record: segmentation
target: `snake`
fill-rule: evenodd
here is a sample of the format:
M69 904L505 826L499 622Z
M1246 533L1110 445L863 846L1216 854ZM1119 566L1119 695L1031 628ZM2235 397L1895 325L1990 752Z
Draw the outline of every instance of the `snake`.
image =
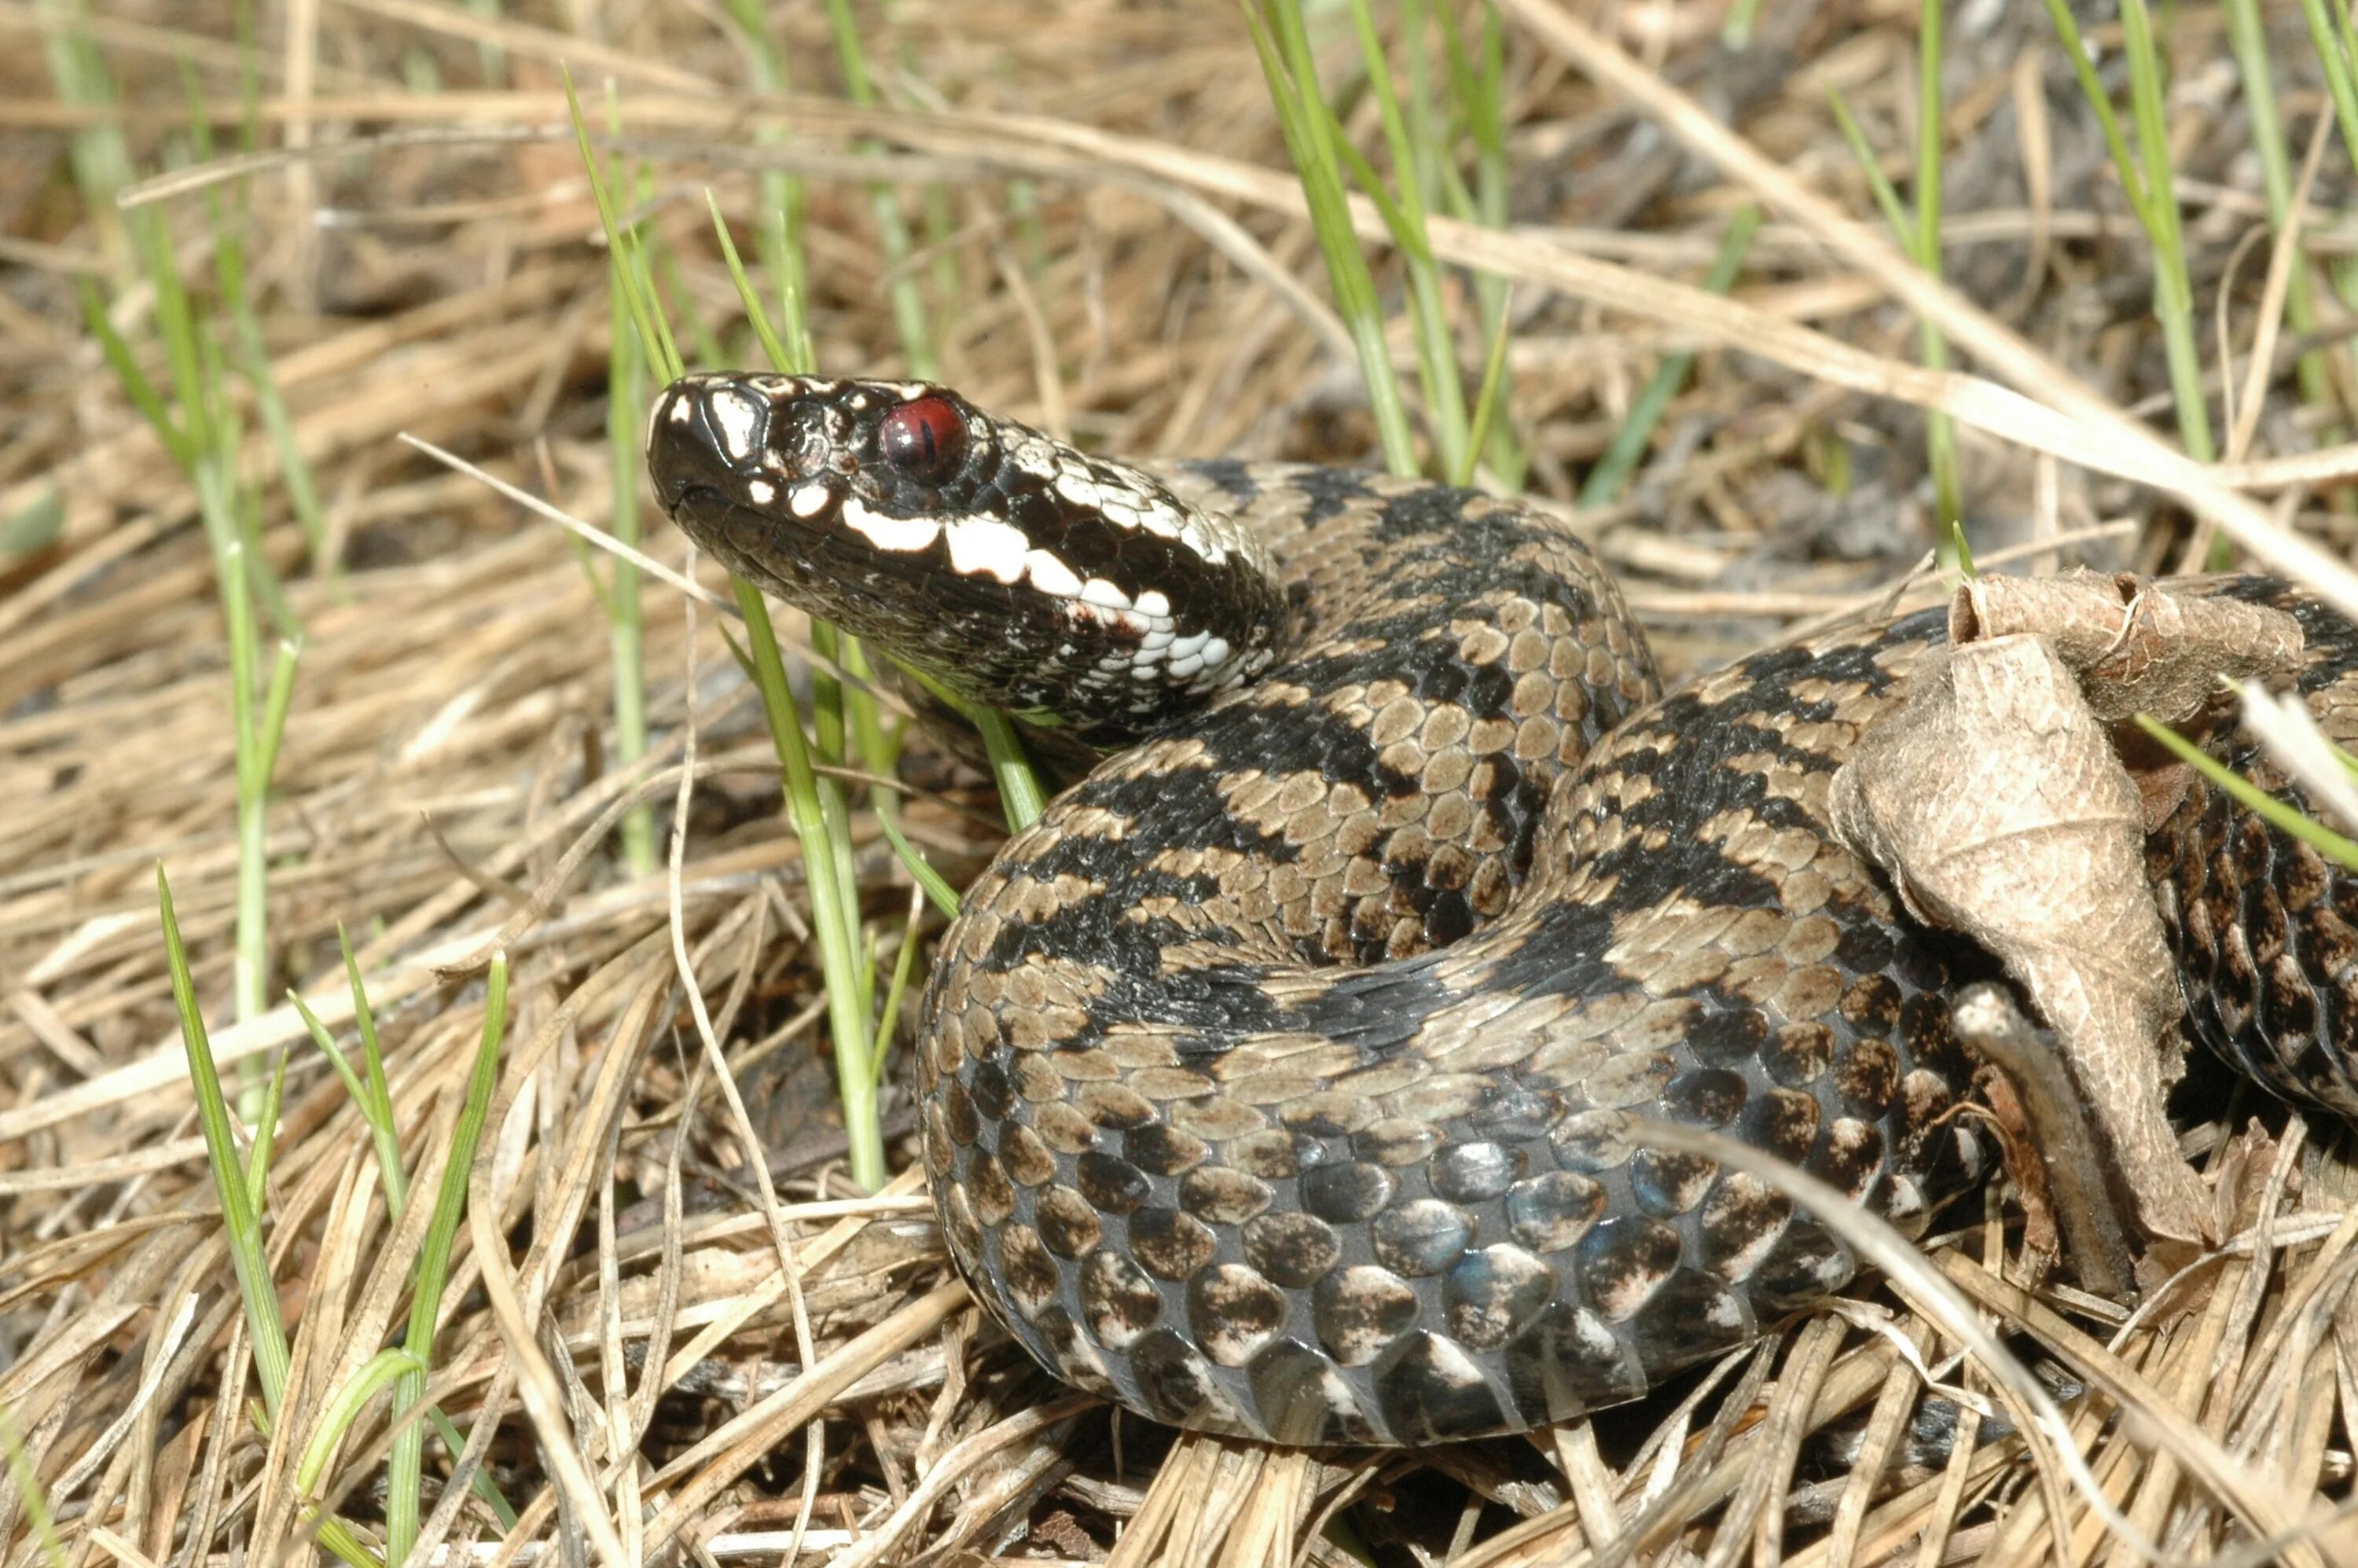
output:
M936 945L913 1044L921 1151L948 1251L978 1297L1047 1371L1160 1422L1296 1445L1425 1445L1552 1424L1635 1399L1850 1285L1863 1266L1846 1241L1762 1179L1643 1141L1644 1119L1717 1130L1794 1164L1912 1236L1999 1163L1950 999L1996 965L1964 937L1923 925L1827 826L1831 777L1945 636L1940 612L1870 616L1801 636L1663 692L1645 638L1608 573L1563 519L1534 503L1377 471L1240 460L1122 462L1050 438L936 384L741 372L685 376L651 405L645 455L657 502L684 532L741 578L884 652L933 696L1003 710L1073 781L979 872ZM2348 1048L2358 1014L2358 880L2199 782L2147 845L2192 1032L2281 1096L2358 1115ZM2284 582L2238 577L2212 589L2289 610L2307 638L2295 684L2334 736L2358 731L2358 632ZM2247 741L2223 741L2237 766L2266 768Z

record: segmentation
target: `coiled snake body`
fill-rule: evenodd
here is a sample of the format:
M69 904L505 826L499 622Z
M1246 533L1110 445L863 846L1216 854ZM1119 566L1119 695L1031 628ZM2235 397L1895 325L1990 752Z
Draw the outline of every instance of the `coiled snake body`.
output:
M1105 758L998 854L941 942L916 1047L925 1155L951 1250L979 1294L1044 1366L1158 1420L1301 1444L1422 1444L1533 1426L1626 1400L1851 1281L1855 1260L1830 1232L1749 1176L1632 1143L1620 1111L1722 1130L1781 1155L1910 1230L1991 1165L1985 1137L1957 1108L1973 1068L1951 1035L1948 993L1992 967L1970 944L1917 925L1823 826L1830 775L1942 633L1937 614L1853 625L1756 655L1665 697L1615 587L1574 536L1536 510L1459 490L1330 469L1214 462L1142 470L1084 456L931 386L743 374L689 377L665 391L650 422L650 471L665 511L734 570L889 650L961 697L1014 710L1059 745ZM2358 1000L2358 893L2308 850L2199 789L2151 843L2196 1030L2281 1090L2349 1115L2358 1103L2344 1055ZM2304 689L2333 731L2358 716L2352 628L2278 585L2245 579L2223 589L2292 608L2309 641Z

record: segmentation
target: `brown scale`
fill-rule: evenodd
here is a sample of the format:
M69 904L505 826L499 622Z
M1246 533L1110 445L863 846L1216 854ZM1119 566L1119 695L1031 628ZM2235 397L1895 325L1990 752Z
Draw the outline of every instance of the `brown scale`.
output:
M1292 637L1276 668L1098 767L1002 851L941 944L916 1050L925 1159L952 1252L983 1300L1044 1366L1159 1420L1297 1443L1424 1443L1537 1425L1629 1399L1851 1281L1857 1262L1833 1235L1754 1179L1645 1147L1628 1113L1721 1129L1794 1162L1910 1230L1983 1174L1984 1152L1953 1110L1973 1070L1952 1040L1945 995L1987 958L1906 920L1880 881L1823 829L1827 779L1939 633L1935 619L1845 627L1717 672L1654 705L1644 643L1578 541L1537 511L1416 482L1317 470L1206 463L1166 471L1174 493L1258 533L1282 579ZM2153 866L2186 973L2190 1027L2279 1090L2349 1114L2358 1108L2349 1054L2358 1007L2358 884L2199 789L2153 840ZM2358 734L2358 641L2344 623L2267 584L2225 588L2296 609L2314 652L2304 687L2331 733ZM925 582L912 575L908 618L927 625Z

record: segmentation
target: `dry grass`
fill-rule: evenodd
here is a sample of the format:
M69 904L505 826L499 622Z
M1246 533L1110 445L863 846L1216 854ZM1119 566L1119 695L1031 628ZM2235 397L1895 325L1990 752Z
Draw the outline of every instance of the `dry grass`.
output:
M812 177L813 325L824 362L896 368L881 258L857 173L940 183L949 228L918 260L951 379L980 402L1131 452L1358 458L1368 450L1355 376L1236 15L1220 3L1169 9L904 2L871 42L892 110L857 113L831 97L816 8L788 8L808 96L759 101L708 16L687 6L605 8L607 33L431 1L344 0L271 10L260 58L264 153L144 193L167 204L192 265L202 255L196 190L243 180L263 314L277 375L328 505L322 551L265 487L265 550L308 635L268 819L275 979L349 1030L335 931L352 931L384 1037L408 1163L429 1178L446 1154L497 944L514 965L514 1016L430 1395L524 1518L503 1532L429 1438L427 1548L448 1563L770 1561L795 1552L847 1565L1006 1558L1132 1563L2129 1563L2006 1406L1928 1401L1922 1376L1982 1390L1978 1373L1895 1296L1799 1325L1645 1406L1425 1455L1276 1453L1167 1433L1067 1395L999 1336L956 1282L914 1172L874 1196L848 1186L820 1072L798 856L777 816L774 762L709 612L651 598L645 655L654 750L611 765L611 656L575 546L394 438L407 431L597 521L609 508L606 265L565 124L557 63L613 83L696 305L734 318L698 192L708 182L742 232L759 215L754 126L793 134L762 150ZM78 210L43 63L44 5L0 5L0 521L59 502L52 533L0 558L0 1396L22 1466L0 1488L7 1564L38 1559L22 1476L55 1519L57 1562L135 1564L320 1557L290 1487L330 1392L389 1340L423 1225L389 1221L362 1120L287 1008L229 1022L234 788L221 617L193 499L82 334L74 285L105 270L105 230ZM2031 8L1951 39L1951 290L1910 271L1878 230L1823 95L1839 84L1897 166L1912 134L1903 7L1774 7L1790 34L1740 59L1716 57L1714 14L1633 5L1574 21L1552 0L1510 0L1507 109L1529 228L1435 227L1442 254L1517 279L1513 416L1535 457L1533 487L1563 497L1662 351L1704 350L1636 499L1587 518L1674 672L1887 599L1927 545L1919 416L1946 409L1964 428L1974 544L1984 558L2163 565L2199 555L2212 527L2350 604L2352 527L2305 488L2358 469L2287 379L2242 395L2251 435L2203 471L2170 454L2150 398L2166 388L2130 233ZM1973 1303L2050 1359L2086 1464L2107 1497L2177 1560L2309 1529L2289 1561L2350 1561L2358 1214L2342 1132L2286 1122L2255 1096L2188 1130L2234 1238L2134 1315L2027 1275L1995 1200L1938 1255ZM282 1418L265 1436L163 970L152 868L167 866L224 1062L289 1054L273 1168L271 1252L295 1368ZM2174 35L2195 284L2237 387L2277 339L2216 13L2180 8ZM186 129L175 54L224 127L238 117L228 8L116 2L93 26L156 168ZM954 881L993 846L989 792L967 773L921 765L906 820ZM677 897L663 873L633 877L613 853L618 803L670 812L694 735ZM385 1406L371 1404L320 1485L364 1530L382 1509ZM1770 212L1747 285L1721 301L1683 282L1706 264L1725 214L1748 199ZM674 926L754 1117L738 1124L689 1016ZM873 928L889 953L908 907L906 880L860 820ZM1981 376L1916 369L1902 301L1938 316ZM2321 99L2289 62L2286 113L2304 132ZM1036 231L1011 220L1006 180L1036 193Z

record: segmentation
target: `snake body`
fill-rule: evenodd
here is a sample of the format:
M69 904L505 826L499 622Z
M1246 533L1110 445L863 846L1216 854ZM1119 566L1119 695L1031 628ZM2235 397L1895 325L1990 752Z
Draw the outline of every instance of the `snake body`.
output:
M996 856L941 941L915 1046L925 1157L951 1252L980 1297L1044 1367L1159 1421L1296 1444L1427 1444L1543 1424L1630 1399L1850 1282L1858 1264L1844 1243L1758 1180L1632 1141L1624 1112L1721 1130L1786 1158L1911 1232L1993 1164L1985 1132L1957 1110L1974 1067L1952 1037L1948 995L1994 966L1968 942L1917 925L1824 826L1831 774L1942 634L1937 613L1852 624L1755 655L1666 697L1614 584L1573 534L1540 510L1457 489L1333 469L1215 461L1140 468L1091 458L925 384L740 374L687 377L657 401L649 468L665 511L734 570L876 643L959 697L1008 708L1098 763ZM2150 842L2196 1031L2279 1090L2347 1114L2358 1107L2345 1056L2358 1000L2358 892L2309 850L2200 787ZM2334 732L2358 715L2358 635L2281 584L2243 579L2222 589L2293 609L2309 637L2302 688Z

